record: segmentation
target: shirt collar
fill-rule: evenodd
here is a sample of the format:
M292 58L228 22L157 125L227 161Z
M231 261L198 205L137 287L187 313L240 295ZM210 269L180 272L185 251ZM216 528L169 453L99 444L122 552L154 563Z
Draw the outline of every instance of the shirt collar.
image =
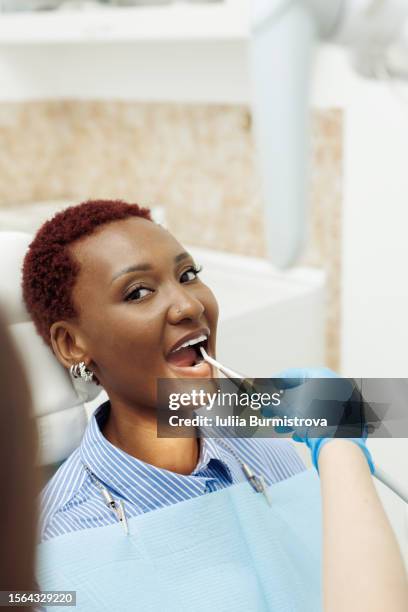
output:
M132 456L109 442L103 435L100 428L108 416L111 402L107 401L100 406L92 416L85 431L80 447L80 456L82 461L95 475L102 482L113 492L138 505L138 493L136 487L129 485L129 480L137 481L145 487L152 487L159 477L165 477L168 486L174 486L180 495L181 499L187 499L191 497L191 490L194 489L199 494L205 491L207 481L215 478L210 475L201 473L207 469L211 460L217 461L224 471L228 480L232 482L232 466L236 460L228 451L218 445L214 439L208 438L201 438L199 461L191 474L183 475L154 466ZM186 483L187 487L180 487L180 478ZM128 474L132 475L131 480Z

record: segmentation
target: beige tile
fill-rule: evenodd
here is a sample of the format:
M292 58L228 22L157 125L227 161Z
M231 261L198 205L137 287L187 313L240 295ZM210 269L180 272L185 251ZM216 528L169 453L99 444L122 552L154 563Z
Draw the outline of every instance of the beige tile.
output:
M179 240L247 255L266 256L266 247L263 231L262 201L255 164L250 115L245 106L162 104L147 104L113 101L48 101L0 105L0 207L36 200L67 199L74 203L89 198L119 198L151 206L158 204L165 206L168 224ZM313 116L313 158L310 189L311 201L310 234L302 263L326 268L328 275L327 330L327 361L333 367L338 367L340 316L340 268L342 169L342 112L338 110L318 111Z

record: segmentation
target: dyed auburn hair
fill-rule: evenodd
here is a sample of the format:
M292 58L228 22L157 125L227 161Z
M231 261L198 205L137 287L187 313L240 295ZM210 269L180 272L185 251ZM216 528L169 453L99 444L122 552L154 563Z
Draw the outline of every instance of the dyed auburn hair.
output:
M130 204L120 200L91 200L70 207L56 214L53 218L42 225L31 244L24 260L22 286L24 302L38 332L47 344L51 347L50 327L57 320L75 318L78 314L73 303L72 292L80 267L71 255L69 248L75 241L90 235L102 225L132 217L141 217L153 222L150 209L142 207L137 204Z

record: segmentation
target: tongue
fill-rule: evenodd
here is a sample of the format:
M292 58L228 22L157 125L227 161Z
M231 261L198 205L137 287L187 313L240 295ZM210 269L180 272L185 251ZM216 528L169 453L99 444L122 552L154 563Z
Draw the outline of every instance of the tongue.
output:
M193 366L195 363L197 358L197 354L194 348L190 347L185 347L175 352L170 354L167 358L168 362L176 366L183 367Z

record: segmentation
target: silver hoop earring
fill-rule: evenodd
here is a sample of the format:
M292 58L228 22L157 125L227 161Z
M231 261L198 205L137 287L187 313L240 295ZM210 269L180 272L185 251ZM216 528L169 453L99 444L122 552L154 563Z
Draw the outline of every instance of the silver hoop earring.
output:
M80 377L80 373L78 368L79 364L78 363L70 366L69 370L71 375L74 379L76 379Z
M73 378L77 379L82 378L86 382L90 382L93 380L94 374L92 371L87 368L85 362L82 361L76 364L70 366L70 372Z

